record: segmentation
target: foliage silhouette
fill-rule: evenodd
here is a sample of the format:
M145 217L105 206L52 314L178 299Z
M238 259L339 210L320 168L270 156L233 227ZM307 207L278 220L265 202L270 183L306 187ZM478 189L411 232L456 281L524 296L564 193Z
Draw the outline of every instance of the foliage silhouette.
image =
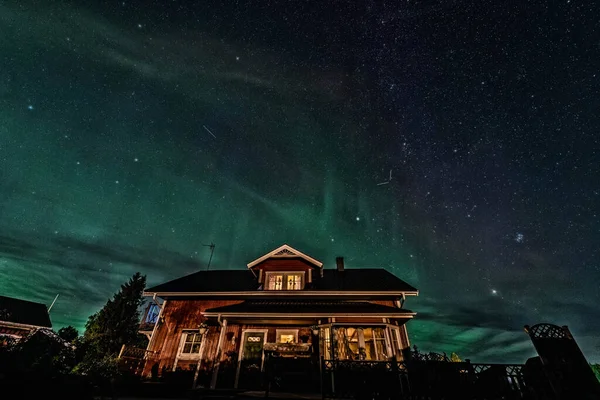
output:
M140 317L139 310L143 302L143 293L147 279L138 272L132 276L128 282L122 285L120 290L106 304L101 310L89 317L83 339L87 347L86 355L101 359L108 355L113 356L117 355L122 345L139 345L142 340L138 331Z
M75 328L71 326L67 326L62 328L57 332L58 336L64 340L69 343L73 343L79 337L79 333L76 328Z

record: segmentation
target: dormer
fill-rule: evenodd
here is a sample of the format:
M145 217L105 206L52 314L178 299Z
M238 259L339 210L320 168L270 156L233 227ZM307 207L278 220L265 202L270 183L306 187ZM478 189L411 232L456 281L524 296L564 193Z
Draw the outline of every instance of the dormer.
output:
M323 263L285 244L247 264L248 268L258 277L258 281L262 290L267 291L285 291L302 290L311 286L314 277L322 276L322 271Z

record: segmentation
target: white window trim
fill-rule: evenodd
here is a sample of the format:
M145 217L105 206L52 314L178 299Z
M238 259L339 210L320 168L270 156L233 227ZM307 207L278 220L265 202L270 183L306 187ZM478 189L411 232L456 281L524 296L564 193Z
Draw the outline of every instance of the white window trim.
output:
M183 329L181 334L180 341L176 357L174 363L173 367L173 371L176 371L177 365L179 360L197 360L201 358L206 335L201 335L200 348L198 353L183 353L183 349L186 341L187 335L190 333L198 333L198 331L193 329Z
M263 285L265 291L280 292L295 292L303 290L305 286L306 282L306 271L265 271L265 281ZM293 290L287 289L286 275L290 274L299 274L301 277L301 288ZM268 289L269 281L269 275L283 275L283 280L282 284L286 285L286 289L282 288L281 290Z
M293 334L294 338L294 343L298 343L298 334L299 330L297 329L287 329L281 328L283 329L276 329L276 342L279 343L279 339L280 335L285 334Z
M244 347L245 334L248 333L260 333L260 332L264 333L263 342L263 351L261 361L261 372L264 367L264 360L265 356L264 351L264 344L266 343L268 334L268 329L243 329L241 335L240 345L240 349L238 357L238 364L236 372L234 387L236 390L238 386L240 370L241 366L241 362L243 358L244 351L245 345Z
M401 336L400 327L391 325L388 326L388 327L390 334L390 342L391 348L392 350L395 346L396 348L396 352L391 352L392 356L397 358L397 359L402 357L401 350L402 352L402 340ZM394 336L392 332L392 331L396 331L396 335L397 341L394 341Z

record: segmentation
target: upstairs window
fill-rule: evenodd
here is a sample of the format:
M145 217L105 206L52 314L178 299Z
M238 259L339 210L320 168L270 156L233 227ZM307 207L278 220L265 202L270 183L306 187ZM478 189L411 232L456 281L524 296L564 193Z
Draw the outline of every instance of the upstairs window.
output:
M150 304L147 310L146 318L145 318L144 322L150 324L154 324L157 322L160 309L158 305L156 304Z
M267 272L267 281L266 290L301 290L303 285L303 273L285 273Z

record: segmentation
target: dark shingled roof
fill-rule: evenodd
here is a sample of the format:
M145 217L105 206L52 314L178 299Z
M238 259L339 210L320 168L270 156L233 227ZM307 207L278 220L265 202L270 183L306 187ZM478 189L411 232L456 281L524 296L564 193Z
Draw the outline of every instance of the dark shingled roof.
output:
M344 291L355 292L368 291L378 292L382 291L405 292L417 292L415 288L384 269L347 269L341 272L334 270L324 270L323 278L314 277L314 286L304 290L319 291ZM214 270L212 271L200 271L147 289L146 291L151 293L158 292L223 292L256 291L258 287L257 280L249 270Z
M289 314L308 313L331 314L338 313L361 314L395 314L399 316L413 314L411 310L397 308L383 305L360 301L259 301L246 301L242 303L205 310L206 313L259 313L263 315L271 313L284 313Z
M41 327L46 327L51 328L52 326L47 308L44 304L8 297L0 296L0 321L31 325Z
M418 290L386 270L381 268L375 269L346 269L341 272L334 270L324 270L324 276L316 284L316 290L351 291L384 291L407 292L415 292Z

